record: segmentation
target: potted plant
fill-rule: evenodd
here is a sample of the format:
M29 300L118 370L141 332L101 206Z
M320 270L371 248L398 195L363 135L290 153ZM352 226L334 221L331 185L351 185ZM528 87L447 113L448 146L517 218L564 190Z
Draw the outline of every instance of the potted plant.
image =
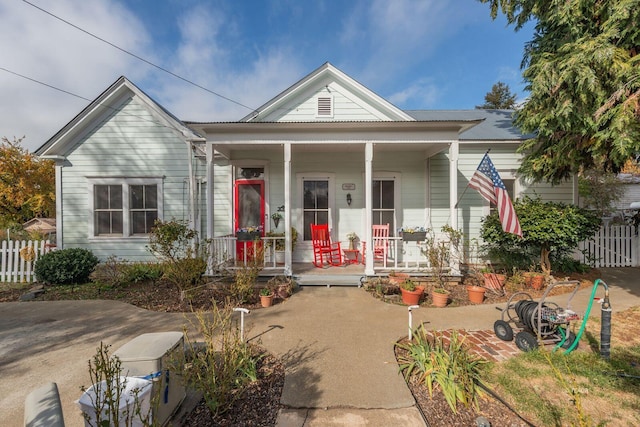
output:
M271 219L273 220L275 227L277 230L280 220L284 218L283 217L279 212L276 212L271 215Z
M266 287L260 290L260 298L262 307L270 307L273 303L274 294L272 290L270 288Z
M418 305L421 298L424 292L424 288L416 286L415 282L413 282L409 277L400 284L400 288L402 296L402 300L404 304L409 305Z
M260 226L250 226L236 229L236 237L238 241L250 241L259 240L262 234L263 226L259 225Z
M408 241L414 241L418 242L426 240L426 235L428 231L425 227L404 227L398 230L399 234L405 242Z
M524 273L525 281L525 285L534 289L535 290L540 290L544 287L546 279L544 273L537 271L536 265L532 265L529 271Z
M435 307L446 307L449 301L449 291L442 287L434 287L431 293L432 302Z
M284 263L285 237L285 232L276 232L270 231L266 233L266 237L274 237L277 239L269 239L266 244L269 249L273 243L274 244L275 254L275 259L276 263ZM297 242L298 234L296 229L293 227L291 228L292 244L292 251L294 250Z
M355 250L355 242L358 238L358 237L354 231L350 232L346 236L349 241L349 250Z
M468 297L469 301L473 304L482 304L484 300L485 294L487 289L481 286L475 285L468 285L467 287Z

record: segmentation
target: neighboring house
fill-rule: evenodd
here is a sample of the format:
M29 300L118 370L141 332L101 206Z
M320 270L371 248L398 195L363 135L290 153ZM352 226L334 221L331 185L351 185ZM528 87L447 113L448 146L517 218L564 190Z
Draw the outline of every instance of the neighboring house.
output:
M56 218L33 218L23 224L23 229L28 232L36 232L40 233L44 235L50 235L56 231Z
M473 190L464 190L487 149L513 197L535 193L544 199L570 203L577 199L577 188L573 182L554 187L547 185L531 186L514 179L519 157L514 152L525 137L512 127L511 111L480 110L458 111L402 111L331 65L326 63L245 117L236 122L181 122L123 77L118 80L37 151L39 156L56 160L58 247L86 247L102 259L112 255L131 260L149 259L148 232L155 218L187 220L202 236L216 241L217 256L241 254L233 236L238 227L261 226L266 230L286 232L284 272L291 275L293 262L311 263L310 223L328 223L334 240L347 242L346 234L354 231L362 242L372 241L372 224L390 223L393 247L387 265L374 263L372 251L365 251L365 274L371 275L383 269L409 267L420 258L420 247L395 240L399 227L428 227L438 232L445 223L464 232L467 240L478 236L482 218L489 213L490 206ZM300 232L295 249L291 251L291 226ZM276 230L270 216L279 209L283 219Z

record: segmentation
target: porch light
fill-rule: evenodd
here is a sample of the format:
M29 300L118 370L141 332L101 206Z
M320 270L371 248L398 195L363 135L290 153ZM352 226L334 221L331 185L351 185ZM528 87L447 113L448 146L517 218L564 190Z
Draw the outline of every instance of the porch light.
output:
M352 202L352 197L350 193L347 193L346 198L347 205L350 206Z

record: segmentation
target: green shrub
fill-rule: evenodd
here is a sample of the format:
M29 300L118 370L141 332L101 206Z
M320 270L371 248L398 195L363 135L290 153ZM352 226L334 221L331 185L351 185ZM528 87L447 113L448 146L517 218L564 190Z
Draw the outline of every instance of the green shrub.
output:
M79 248L70 248L50 252L41 256L35 264L34 271L39 281L51 284L74 284L87 282L91 273L98 263L98 259L90 250Z
M158 280L163 274L163 269L161 265L156 263L136 262L123 265L124 283L129 284L149 281L154 282Z
M150 281L154 282L160 278L163 273L162 268L159 264L140 262L130 263L125 260L118 259L116 256L110 256L106 261L98 264L90 276L91 280L98 284L112 288L119 287L141 282Z
M184 258L164 263L162 268L164 272L162 278L178 288L182 294L186 291L200 284L202 276L206 271L207 263L205 259L197 257L199 258Z
M552 268L550 259L554 257L561 258L570 254L578 245L582 241L592 236L595 231L600 227L601 219L592 212L574 205L569 205L556 202L545 202L527 196L514 202L514 208L518 216L524 237L504 232L497 212L484 218L481 229L481 237L485 243L484 250L497 250L505 255L508 251L514 254L529 254L534 251L539 254L539 263L544 273L550 273Z
M173 220L165 222L157 220L151 230L148 247L151 252L159 258L165 261L174 261L183 258L189 257L194 243L197 240L198 234L195 230L189 229L186 223L177 220Z

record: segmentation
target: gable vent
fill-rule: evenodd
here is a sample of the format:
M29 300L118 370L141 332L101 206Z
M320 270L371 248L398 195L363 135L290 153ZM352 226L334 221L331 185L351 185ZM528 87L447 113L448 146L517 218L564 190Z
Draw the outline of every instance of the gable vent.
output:
M317 97L317 116L326 117L333 117L333 112L332 97Z

